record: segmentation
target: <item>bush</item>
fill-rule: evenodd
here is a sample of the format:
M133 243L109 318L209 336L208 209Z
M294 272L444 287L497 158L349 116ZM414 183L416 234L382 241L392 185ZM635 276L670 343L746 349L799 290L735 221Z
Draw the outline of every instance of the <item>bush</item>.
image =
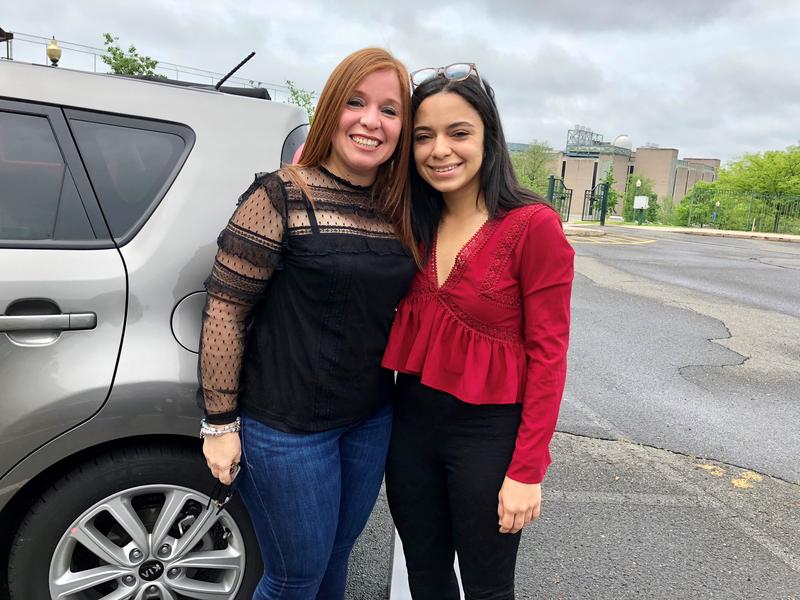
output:
M687 197L684 197L674 210L673 215L672 225L686 227L689 223L689 215L690 201L687 201Z
M752 212L750 202L746 199L728 195L728 196L718 194L714 203L714 208L717 213L717 218L715 224L719 229L738 230L750 230L749 216ZM719 206L715 205L719 202Z
M789 234L800 235L800 216L795 217L786 217L781 220L780 227L780 232Z
M680 215L683 226L700 225L701 228L706 225L712 223L712 215L714 212L714 206L715 196L712 184L702 182L698 182L684 197L681 201Z
M675 211L674 201L672 196L667 196L659 203L655 221L664 224L672 224L673 222Z
M649 197L649 201L648 208L645 212L644 219L650 222L656 222L658 210L657 195L653 189L653 181L647 178L634 174L629 175L625 193L623 197L623 217L625 221L634 221L634 197L637 195L645 195ZM641 186L637 189L636 184L637 179L641 181Z

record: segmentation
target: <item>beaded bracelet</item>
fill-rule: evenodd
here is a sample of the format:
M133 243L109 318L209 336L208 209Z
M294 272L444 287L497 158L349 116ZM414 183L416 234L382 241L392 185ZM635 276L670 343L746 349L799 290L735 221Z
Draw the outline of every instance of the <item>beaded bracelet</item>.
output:
M215 427L211 425L204 419L201 420L200 438L203 439L206 437L220 437L229 433L237 433L241 431L241 420L238 416L235 421L220 427Z

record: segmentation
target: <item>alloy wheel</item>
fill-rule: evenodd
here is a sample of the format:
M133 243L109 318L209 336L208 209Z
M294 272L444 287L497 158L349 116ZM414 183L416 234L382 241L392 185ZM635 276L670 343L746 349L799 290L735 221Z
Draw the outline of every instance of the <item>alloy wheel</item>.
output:
M234 597L241 584L244 573L246 554L241 531L229 511L207 508L209 497L186 487L162 484L133 487L107 497L90 507L74 520L55 547L49 570L49 587L52 598L58 600L220 600Z

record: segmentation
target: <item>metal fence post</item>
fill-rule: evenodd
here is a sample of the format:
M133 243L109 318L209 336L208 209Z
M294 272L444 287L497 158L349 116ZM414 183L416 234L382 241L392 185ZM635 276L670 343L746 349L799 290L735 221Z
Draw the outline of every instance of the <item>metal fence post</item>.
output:
M552 204L553 199L554 195L555 179L554 175L550 175L548 179L548 186L547 197L548 201Z
M607 182L602 183L602 197L601 204L600 225L604 227L608 205L608 198L609 188L610 184Z

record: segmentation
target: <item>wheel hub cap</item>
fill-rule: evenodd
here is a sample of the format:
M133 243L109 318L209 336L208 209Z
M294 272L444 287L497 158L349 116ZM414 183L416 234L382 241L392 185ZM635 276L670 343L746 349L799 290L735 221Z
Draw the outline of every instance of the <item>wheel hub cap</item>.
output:
M160 578L164 571L164 566L160 561L154 560L143 563L139 570L139 574L142 580L150 582Z

